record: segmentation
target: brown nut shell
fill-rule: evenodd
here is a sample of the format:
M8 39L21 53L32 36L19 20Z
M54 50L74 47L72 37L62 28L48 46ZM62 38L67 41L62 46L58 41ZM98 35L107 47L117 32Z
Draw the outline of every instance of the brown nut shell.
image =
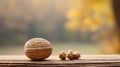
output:
M68 50L67 57L69 58L67 59L74 60L75 56L75 53L74 55L72 50Z
M73 60L75 59L76 55L74 54L68 54L67 58L68 56L68 59Z
M32 60L43 60L47 58L52 54L52 50L51 43L45 39L41 38L32 38L34 39L29 39L31 40L27 41L24 47L24 51L27 57L31 59Z
M73 59L79 59L80 57L80 55L78 51L77 51L72 54L75 54L75 58Z
M59 55L59 58L62 60L66 60L66 53L63 51L61 51Z
M52 48L47 48L49 49L34 49L30 50L30 49L25 51L26 56L33 60L43 60L47 58L51 55L52 51Z

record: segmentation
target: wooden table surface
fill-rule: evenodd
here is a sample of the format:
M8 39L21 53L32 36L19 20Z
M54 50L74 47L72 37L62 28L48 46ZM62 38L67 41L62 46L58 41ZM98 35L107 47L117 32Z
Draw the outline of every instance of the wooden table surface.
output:
M57 57L59 56L51 56L45 60L43 61L32 61L28 59L25 55L0 55L0 67L78 67L82 66L84 67L88 66L86 67L92 66L92 67L96 66L94 67L99 66L120 66L120 55L82 55L80 59L78 60L68 60L68 59L64 61L62 61Z

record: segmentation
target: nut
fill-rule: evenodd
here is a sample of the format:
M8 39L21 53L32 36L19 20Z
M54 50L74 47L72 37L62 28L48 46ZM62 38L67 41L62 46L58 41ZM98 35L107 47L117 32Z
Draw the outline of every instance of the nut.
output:
M80 55L78 51L76 51L72 54L75 54L75 58L73 59L79 59L80 57Z
M67 55L68 59L73 60L75 57L75 53L74 55L72 50L68 50L68 54Z
M77 59L81 58L80 57L80 55L78 51L73 52L72 50L69 50L67 55L68 59L72 60Z
M43 60L47 58L51 55L52 51L51 43L47 40L42 38L32 38L34 39L29 39L31 40L27 41L24 47L24 51L27 57L31 59L32 60Z
M66 53L63 51L61 51L59 55L59 58L62 60L66 60Z

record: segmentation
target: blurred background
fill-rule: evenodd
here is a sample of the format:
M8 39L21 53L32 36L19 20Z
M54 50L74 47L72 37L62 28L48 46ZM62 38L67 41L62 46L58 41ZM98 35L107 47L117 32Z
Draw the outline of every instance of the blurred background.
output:
M57 55L59 51L65 50L66 51L69 49L76 50L80 52L82 54L118 54L119 45L118 44L118 40L116 35L115 28L116 28L114 15L112 5L112 1L110 0L0 0L0 55L5 55L12 54L10 55L17 54L24 54L24 45L26 41L32 38L45 38L50 41L52 42L54 51L53 50L53 55Z

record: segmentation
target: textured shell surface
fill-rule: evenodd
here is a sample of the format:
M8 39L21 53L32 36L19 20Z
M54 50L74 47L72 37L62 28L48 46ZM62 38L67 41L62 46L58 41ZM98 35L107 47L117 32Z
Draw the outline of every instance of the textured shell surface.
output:
M40 48L51 47L51 43L47 40L42 38L33 38L29 40L28 40L25 45L24 48Z

